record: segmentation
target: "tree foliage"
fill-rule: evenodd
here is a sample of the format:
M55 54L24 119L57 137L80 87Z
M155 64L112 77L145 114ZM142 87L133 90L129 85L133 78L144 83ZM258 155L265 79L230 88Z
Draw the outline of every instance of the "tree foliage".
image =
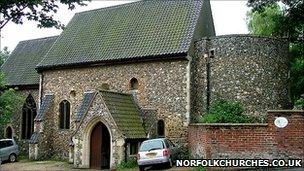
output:
M292 43L290 46L290 82L291 98L293 102L294 102L302 96L304 95L304 43Z
M53 14L57 12L59 7L58 6L59 3L68 5L68 9L72 10L77 5L86 5L85 2L90 0L0 0L0 11L2 15L0 21L0 30L9 22L11 21L17 24L22 24L24 19L25 18L29 20L38 21L38 27L47 27L64 28L64 25L59 21L54 19Z
M282 11L280 9L279 5L275 4L276 5L272 5L264 10L260 12L258 11L253 11L248 13L247 16L249 18L248 23L248 27L250 32L255 35L264 36L280 36L284 33L280 33L283 29L281 24L277 24L277 23L281 23L284 19L284 15Z
M279 12L278 14L274 15L272 15L271 19L273 22L275 19L275 22L281 25L277 25L278 29L273 30L276 34L287 37L292 42L299 41L303 41L304 31L304 19L303 21L304 15L304 1L302 0L248 0L247 6L252 7L251 13L252 12L256 12L260 14L265 17L266 16L269 18L271 15L265 15L268 14L274 14L273 12ZM275 10L278 6L278 2L282 3L283 9L280 11L273 11L271 12L271 10ZM264 12L268 10L268 13Z
M304 5L303 7L304 1L294 0L286 0L280 1L284 4L282 8L277 4L278 0L248 0L248 6L253 7L247 15L247 21L249 30L252 34L264 36L277 36L289 38L290 46L289 50L290 54L289 62L290 60L290 87L291 99L294 103L304 92L304 38L303 40L304 32Z
M0 66L2 66L2 65L6 60L9 56L10 52L9 52L7 47L4 47L2 52L1 50L0 53Z
M10 122L13 115L17 112L19 106L20 108L21 104L22 100L23 102L23 98L20 96L16 94L15 90L10 88L11 89L5 90L5 91L1 93L0 100L0 125L4 125Z
M0 74L0 125L4 125L10 122L13 115L17 110L17 108L21 106L21 102L24 100L21 96L17 95L14 89L7 89L4 79L4 76L2 72ZM8 57L9 53L6 48L6 50L4 52L0 52L1 56L1 61L4 61L3 57L4 58L6 59Z

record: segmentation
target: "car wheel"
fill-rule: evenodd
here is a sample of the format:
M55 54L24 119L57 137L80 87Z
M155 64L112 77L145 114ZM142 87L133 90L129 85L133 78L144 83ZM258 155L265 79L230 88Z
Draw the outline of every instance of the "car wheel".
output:
M9 158L9 162L11 162L12 163L17 161L17 158L15 154L10 154Z
M145 169L145 167L143 166L139 166L139 170L142 171L146 170Z
M168 169L169 168L172 168L173 167L173 163L171 158L170 158L167 164Z

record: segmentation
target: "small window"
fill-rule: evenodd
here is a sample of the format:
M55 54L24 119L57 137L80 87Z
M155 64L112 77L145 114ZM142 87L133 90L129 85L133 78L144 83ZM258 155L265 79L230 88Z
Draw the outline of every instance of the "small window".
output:
M137 154L138 150L138 142L130 142L130 155L134 155Z
M163 120L159 120L157 124L157 129L158 137L164 137L165 135L165 125Z
M67 100L63 100L60 104L59 110L60 112L60 126L59 124L60 129L69 129L70 127L70 104Z
M74 98L76 95L76 91L75 90L71 90L70 92L70 96Z
M136 78L132 78L130 81L130 89L133 90L137 90L139 86L138 80Z

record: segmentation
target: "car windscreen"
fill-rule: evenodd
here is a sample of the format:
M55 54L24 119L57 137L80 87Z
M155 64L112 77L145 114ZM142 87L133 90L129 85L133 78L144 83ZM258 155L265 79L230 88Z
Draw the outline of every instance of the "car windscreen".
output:
M141 146L139 151L141 152L146 151L150 151L159 149L163 149L164 147L164 145L162 141L145 141L147 142L143 142Z

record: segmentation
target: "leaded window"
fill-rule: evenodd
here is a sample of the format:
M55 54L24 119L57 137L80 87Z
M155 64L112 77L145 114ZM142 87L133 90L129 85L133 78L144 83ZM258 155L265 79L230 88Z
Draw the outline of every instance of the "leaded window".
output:
M31 96L33 95L30 95L27 97L22 109L22 116L21 131L21 135L22 139L30 139L31 136L34 130L34 118L35 118L37 113L36 108L36 104L34 98Z
M60 112L59 118L60 122L59 125L60 129L69 129L70 127L70 104L67 100L63 100L60 104L59 109L59 114Z

